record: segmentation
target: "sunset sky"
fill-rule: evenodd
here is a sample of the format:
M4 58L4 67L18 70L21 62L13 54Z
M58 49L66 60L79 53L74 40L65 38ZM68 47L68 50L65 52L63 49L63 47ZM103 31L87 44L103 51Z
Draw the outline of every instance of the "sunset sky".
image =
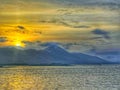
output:
M95 48L95 49L99 50L110 49L120 49L120 12L120 0L0 0L0 47L17 47L19 46L24 48L25 49L30 48L41 49L42 45L41 44L49 42L53 42L57 43L66 49L72 51L78 51L85 52Z

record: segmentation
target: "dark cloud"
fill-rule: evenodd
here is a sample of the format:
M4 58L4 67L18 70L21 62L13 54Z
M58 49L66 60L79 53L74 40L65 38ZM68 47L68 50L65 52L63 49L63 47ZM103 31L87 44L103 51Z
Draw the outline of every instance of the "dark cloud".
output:
M18 29L24 30L26 28L23 26L17 26Z
M36 34L42 34L42 31L35 31Z
M32 45L34 43L32 42L27 41L23 41L21 42L27 45Z
M28 34L29 32L29 30L25 29L27 28L21 25L16 26L16 29L13 31L24 34Z
M84 26L74 26L74 28L90 28L90 26L82 25Z
M109 34L109 32L99 29L96 29L92 31L94 34L103 35Z
M109 32L99 29L96 29L92 31L92 33L97 35L101 35L106 39L110 39Z
M6 40L7 42L6 37L0 37L0 42L5 42Z
M63 21L59 21L58 23L63 25L66 26L74 28L90 28L90 26L84 25L78 25L74 22L72 20L73 24L69 24L69 23ZM72 25L75 24L77 25Z
M103 37L93 37L91 38L90 39L90 40L93 39L91 40L100 39Z
M80 25L76 23L78 22L72 21L66 21L63 19L64 20L60 19L62 20L58 19L53 19L49 20L42 20L38 22L45 23L50 23L63 25L68 27L77 28L90 28L90 26L84 25ZM72 23L72 24L69 23L73 22Z

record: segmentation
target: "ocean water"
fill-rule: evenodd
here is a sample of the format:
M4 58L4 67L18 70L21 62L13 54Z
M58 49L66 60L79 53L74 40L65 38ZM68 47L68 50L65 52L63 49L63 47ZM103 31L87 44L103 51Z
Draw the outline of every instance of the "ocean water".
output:
M78 66L11 66L1 67L0 70L0 90L120 90L120 65L80 65Z

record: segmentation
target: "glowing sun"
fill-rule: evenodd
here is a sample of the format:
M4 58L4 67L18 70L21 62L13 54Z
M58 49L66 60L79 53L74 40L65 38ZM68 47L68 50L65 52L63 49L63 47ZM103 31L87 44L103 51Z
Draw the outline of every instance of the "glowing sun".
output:
M19 43L15 43L17 44L14 46L19 46L17 47L23 46Z
M17 47L24 47L25 45L24 44L20 42L16 42L14 45Z

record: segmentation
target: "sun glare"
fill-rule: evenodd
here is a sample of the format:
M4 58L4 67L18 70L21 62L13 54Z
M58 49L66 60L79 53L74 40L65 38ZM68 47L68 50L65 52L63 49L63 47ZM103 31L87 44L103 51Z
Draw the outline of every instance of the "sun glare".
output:
M21 44L19 43L17 43L16 46L21 46Z
M25 45L24 44L20 42L16 42L14 45L17 47L24 47Z

